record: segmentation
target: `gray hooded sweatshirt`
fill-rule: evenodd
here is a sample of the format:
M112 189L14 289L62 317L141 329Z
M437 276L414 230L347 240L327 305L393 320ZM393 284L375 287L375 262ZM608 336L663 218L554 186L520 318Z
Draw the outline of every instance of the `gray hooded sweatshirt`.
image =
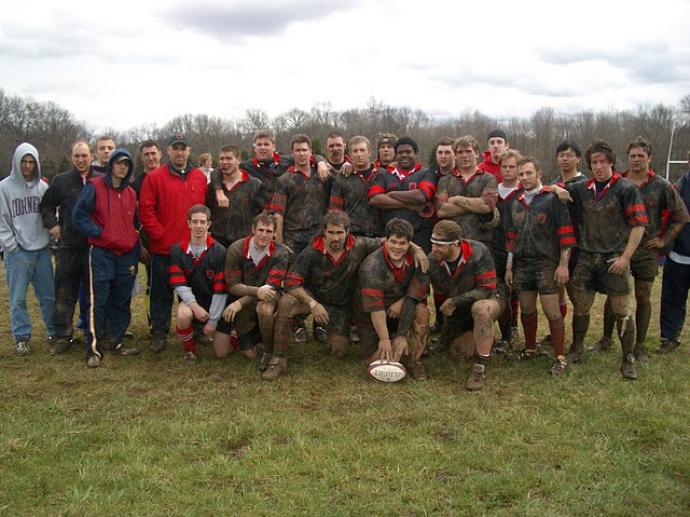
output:
M0 181L0 245L5 252L12 252L20 249L28 251L40 250L49 245L49 232L44 228L38 205L49 186L41 179L39 157L37 149L29 143L22 143L15 149L10 176ZM36 160L35 176L32 181L26 182L21 172L21 159L28 154Z

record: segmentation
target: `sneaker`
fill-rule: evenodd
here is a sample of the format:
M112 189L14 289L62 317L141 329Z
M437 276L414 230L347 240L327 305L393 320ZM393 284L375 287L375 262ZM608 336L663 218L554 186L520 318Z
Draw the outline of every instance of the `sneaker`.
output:
M642 344L636 344L634 351L634 355L637 362L644 363L648 362L651 358Z
M629 354L624 357L621 364L620 371L624 379L633 380L639 379L634 366L635 358L634 354Z
M139 349L136 347L124 347L122 343L120 343L115 346L113 350L113 354L122 356L135 355L139 353Z
M553 376L560 376L565 374L567 370L567 362L565 356L559 355L553 363L550 370Z
M99 356L94 354L89 357L86 362L86 366L89 368L96 368L101 366L101 360Z
M426 381L428 378L426 371L422 363L418 361L414 362L411 362L408 367L408 370L412 378L418 381Z
M72 339L69 337L58 338L53 340L53 344L51 350L51 354L53 355L65 353L71 347L72 343Z
M263 373L268 367L270 361L272 357L272 354L268 353L263 353L260 360L259 369Z
M164 334L156 334L151 337L151 343L150 347L151 351L158 354L162 352L166 348L167 344L167 336Z
M465 389L469 391L480 391L483 387L483 382L485 375L485 366L481 364L475 363L472 368L471 374L467 381L465 385Z
M266 368L262 373L262 379L271 381L277 379L281 374L287 370L287 360L285 357L277 356L272 356Z
M658 354L667 354L673 351L680 346L680 341L666 338L661 338L661 343L659 347L655 352Z
M492 353L497 354L503 354L507 353L510 349L510 342L506 340L502 339L497 341L496 342L492 348Z
M519 328L516 326L511 326L510 333L510 337L511 341L519 338Z
M124 334L124 338L131 339L134 337L134 333L132 331L128 330L126 330Z
M603 336L594 344L593 349L600 352L604 352L609 350L611 346L612 341L610 337L606 336Z
M297 343L303 344L307 342L307 333L306 328L302 327L298 327L294 332L294 341Z
M357 325L352 325L350 328L350 340L351 342L356 344L360 342L360 338Z
M193 351L189 351L184 354L184 360L186 361L193 362L197 361L197 356Z
M523 350L519 352L516 356L517 359L522 361L525 360L529 360L533 359L537 357L538 353L536 349L523 349Z
M582 362L583 358L583 354L582 350L576 350L572 344L569 350L566 355L567 361L570 363L577 363Z
M319 342L323 344L327 342L327 332L325 328L320 326L315 326L313 331L315 339Z
M15 344L15 355L22 356L27 355L30 351L30 337L17 340Z

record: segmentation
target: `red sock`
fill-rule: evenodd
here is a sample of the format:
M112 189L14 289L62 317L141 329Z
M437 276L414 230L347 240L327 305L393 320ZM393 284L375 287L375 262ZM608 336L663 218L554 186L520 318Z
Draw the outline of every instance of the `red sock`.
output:
M565 302L560 302L559 305L560 312L563 319L565 319L565 318L567 314L567 303Z
M554 351L554 356L556 357L565 355L565 327L562 319L555 321L549 321L550 330Z
M525 348L531 350L536 350L536 339L538 320L538 316L536 312L532 314L525 314L524 311L521 315L521 320L523 327L525 338Z
M193 328L190 324L190 326L186 328L181 328L178 326L176 326L176 331L180 338L182 342L185 352L195 352L196 348L196 344L194 339Z

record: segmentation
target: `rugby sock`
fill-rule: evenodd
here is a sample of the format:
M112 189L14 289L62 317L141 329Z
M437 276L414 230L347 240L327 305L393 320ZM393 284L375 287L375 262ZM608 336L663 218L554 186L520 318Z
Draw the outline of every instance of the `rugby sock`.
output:
M613 334L614 325L616 321L616 317L611 306L609 298L607 297L604 308L604 329L603 333L604 337L611 339Z
M573 343L571 349L572 351L581 353L584 349L584 340L589 326L590 318L590 314L582 315L574 314L572 322L573 336Z
M556 357L565 355L565 327L564 323L562 319L557 320L549 321L550 332L554 349L554 356Z
M510 306L511 304L511 323L512 327L518 327L519 302L515 291L511 292Z
M563 302L559 302L559 306L560 314L564 320L567 314L567 304L564 300Z
M478 353L480 352L475 351L473 358L474 365L475 364L480 364L486 367L488 367L490 358L490 355L485 355Z
M523 310L521 316L521 320L523 327L525 338L525 348L531 350L536 350L536 337L538 321L538 316L536 312L532 314L525 314Z
M191 324L186 328L181 328L178 326L176 326L176 331L182 342L185 352L196 352L196 344L194 339L193 328Z

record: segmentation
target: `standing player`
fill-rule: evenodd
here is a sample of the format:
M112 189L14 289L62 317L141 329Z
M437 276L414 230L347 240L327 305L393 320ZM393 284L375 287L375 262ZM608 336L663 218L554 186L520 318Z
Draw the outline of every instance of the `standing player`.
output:
M348 214L350 221L350 233L357 236L377 237L382 235L382 225L378 211L368 203L368 192L374 181L379 171L371 161L370 141L365 136L355 136L350 140L349 145L354 169L354 173L347 176L343 175L335 175L333 182L329 204L329 210L343 210Z
M220 149L219 158L219 168L221 176L221 183L224 194L229 201L229 207L219 207L214 190L208 189L205 203L211 209L211 234L215 240L227 248L233 242L250 234L254 217L262 210L261 199L261 182L240 168L240 149L234 145L225 145Z
M366 258L359 268L358 277L358 287L354 302L356 309L362 351L369 362L380 359L399 361L403 355L409 355L408 369L415 379L425 380L427 376L420 359L426 343L429 315L426 302L429 292L429 278L415 265L410 246L413 235L413 228L409 222L395 217L387 223L385 230L386 237L382 246Z
M172 246L170 258L169 281L180 301L176 317L176 331L182 342L185 352L184 359L192 361L197 360L195 339L192 324L194 320L203 323L203 332L207 335L213 334L213 344L217 356L221 357L227 355L230 347L231 324L221 318L226 305L227 295L224 272L225 266L225 248L209 235L210 219L210 210L205 205L195 204L188 211L187 222L189 229L189 235L179 243Z
M654 280L658 272L657 256L672 243L688 220L688 214L682 201L668 181L657 175L650 167L652 151L651 144L642 137L638 137L627 145L628 164L629 168L622 175L638 187L645 205L648 222L641 242L631 259L630 267L634 282L634 289L636 305L635 315L636 335L634 354L637 361L645 361L649 359L644 345L651 315L651 292ZM604 335L599 341L599 349L606 349L610 346L615 318L608 299L605 306ZM662 235L664 215L668 214L669 226Z
M567 366L565 354L565 329L563 319L558 306L559 290L569 279L568 263L571 249L575 244L574 232L567 209L550 189L541 185L541 166L534 157L523 157L518 163L518 175L523 190L506 213L507 218L506 247L509 252L506 265L506 283L517 290L520 304L521 318L525 335L525 348L520 357L526 359L536 357L537 309L537 294L548 320L554 349L554 362L551 368L552 375L564 374Z
M326 146L328 154L327 162L332 173L339 173L346 163L351 163L351 158L345 154L346 147L343 134L337 131L332 131L327 135L326 142Z
M414 231L413 242L425 250L429 252L429 241L433 219L433 201L436 190L436 178L433 172L423 167L417 160L418 146L416 142L408 137L402 137L396 142L395 147L397 166L388 168L385 172L378 174L369 190L369 204L378 209L384 224L396 217L403 218L412 224Z
M593 176L589 181L568 184L567 190L573 200L573 212L576 223L579 252L572 279L574 312L573 321L573 343L568 354L569 362L577 362L581 359L584 348L584 340L589 327L590 311L596 292L601 292L609 296L618 327L618 332L623 354L620 370L625 379L636 379L634 348L635 323L631 313L629 295L630 261L644 234L647 217L640 193L636 186L613 171L616 156L610 146L604 141L598 140L592 143L584 155Z
M455 167L455 163L454 140L449 137L442 137L437 144L435 154L435 160L438 168L434 171L439 180L444 177L452 173L452 172Z
M377 140L377 158L374 164L376 168L381 168L386 169L395 163L395 146L397 142L397 137L390 133L379 133Z
M429 277L434 290L434 298L444 317L442 332L450 343L451 350L457 355L464 355L468 350L473 359L472 372L465 386L468 391L481 390L489 362L494 336L493 325L505 308L505 289L499 296L495 269L490 250L480 242L464 239L459 225L452 220L439 221L434 227L432 235L432 251L430 257Z
M478 166L479 169L494 175L499 183L502 181L499 159L502 154L510 148L507 135L502 129L495 129L488 134L487 141L488 149L483 154L483 160Z

